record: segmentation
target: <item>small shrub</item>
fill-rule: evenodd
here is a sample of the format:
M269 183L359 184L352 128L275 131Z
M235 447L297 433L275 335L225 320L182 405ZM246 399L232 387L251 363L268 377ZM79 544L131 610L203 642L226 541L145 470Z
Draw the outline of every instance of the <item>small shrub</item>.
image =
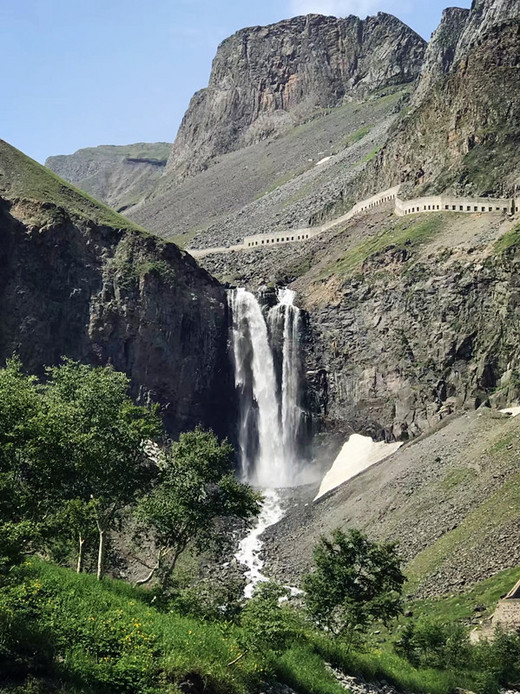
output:
M243 630L242 641L244 648L265 654L270 651L280 653L284 651L302 635L301 625L295 612L283 599L288 597L289 590L273 583L260 583L254 596L244 607L241 618L241 625Z
M466 630L461 625L453 624L445 624L426 619L413 623L408 623L404 628L395 646L396 653L405 658L415 667L428 667L442 669L464 668L469 661L471 648Z

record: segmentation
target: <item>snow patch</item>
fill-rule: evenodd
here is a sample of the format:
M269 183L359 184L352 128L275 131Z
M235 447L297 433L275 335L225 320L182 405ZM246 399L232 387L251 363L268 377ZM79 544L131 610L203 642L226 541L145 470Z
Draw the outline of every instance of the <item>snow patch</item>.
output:
M343 446L332 466L323 479L315 501L329 491L337 487L371 466L392 454L401 446L402 442L387 443L383 442L374 442L371 437L353 434Z
M510 417L515 417L520 414L520 406L513 406L500 410L501 413L508 414L512 416Z

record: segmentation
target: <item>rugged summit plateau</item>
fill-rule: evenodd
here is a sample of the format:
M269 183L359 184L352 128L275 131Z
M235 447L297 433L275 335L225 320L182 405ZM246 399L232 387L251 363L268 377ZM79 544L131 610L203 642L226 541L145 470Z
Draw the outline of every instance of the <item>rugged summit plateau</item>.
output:
M268 26L243 29L224 41L220 46L214 61L208 87L195 94L181 125L168 162L168 170L178 178L204 169L218 156L285 131L316 114L316 109L336 106L346 100L359 98L377 89L413 81L419 74L426 45L423 39L398 19L384 12L364 20L351 16L344 19L319 15L301 16Z
M60 176L119 211L127 211L140 203L154 187L164 171L171 147L170 143L139 143L123 146L105 145L77 150L74 154L53 156L46 160L45 165Z

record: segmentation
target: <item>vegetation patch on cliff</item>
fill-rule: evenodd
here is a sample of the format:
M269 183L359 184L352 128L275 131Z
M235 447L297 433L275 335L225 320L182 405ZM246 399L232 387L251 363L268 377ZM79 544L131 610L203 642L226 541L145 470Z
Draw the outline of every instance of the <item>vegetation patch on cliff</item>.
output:
M401 219L393 226L363 241L349 250L339 259L322 269L320 277L324 278L333 275L348 275L369 258L391 247L400 248L412 248L428 241L443 227L446 215L440 214L438 215L422 216L412 220L406 219Z
M494 245L494 249L496 253L502 253L506 251L511 248L515 248L520 246L520 224L514 228L504 234L496 241Z
M4 141L0 139L0 190L8 198L12 200L23 200L39 202L45 205L55 205L80 218L91 220L98 224L109 226L118 229L129 229L144 231L142 228L115 212L107 206L84 193L65 181L48 169L25 155L21 152Z

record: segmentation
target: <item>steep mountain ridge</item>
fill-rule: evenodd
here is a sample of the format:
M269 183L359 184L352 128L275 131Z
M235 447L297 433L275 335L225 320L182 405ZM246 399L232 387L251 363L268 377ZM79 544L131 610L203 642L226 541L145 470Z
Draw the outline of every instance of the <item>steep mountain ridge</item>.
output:
M378 91L363 101L350 103L331 109L324 109L315 118L278 136L223 155L207 170L186 178L179 183L167 175L163 176L153 195L141 206L130 213L132 219L161 235L185 246L194 247L220 246L238 242L251 233L287 226L307 226L313 217L321 214L326 206L337 199L348 181L359 173L376 150L384 144L388 129L407 100L410 85Z
M124 146L106 145L81 149L70 155L61 155L49 157L44 164L63 178L119 211L128 211L140 203L153 189L163 174L171 148L171 143L138 143Z
M363 191L383 189L392 184L403 183L402 192L412 197L431 191L451 190L458 194L473 195L512 195L520 180L519 175L518 133L520 129L520 101L518 91L518 72L520 68L520 0L483 0L474 3L469 13L455 10L447 11L429 46L418 87L409 111L405 113L389 134L388 141L368 168L364 180Z
M195 94L181 125L168 162L168 173L177 178L205 169L217 156L284 132L313 116L316 108L337 106L345 100L361 97L376 89L413 81L418 76L426 45L423 39L395 17L381 13L365 20L352 16L344 19L319 15L302 16L267 26L244 29L227 39L220 45L214 60L208 87Z
M108 208L86 196L8 144L0 140L0 356L2 360L17 351L27 369L41 375L44 366L56 364L63 355L91 364L111 364L131 377L133 396L140 402L160 402L167 430L173 436L200 423L228 434L234 390L231 369L227 356L228 312L224 289L186 253L141 229Z

